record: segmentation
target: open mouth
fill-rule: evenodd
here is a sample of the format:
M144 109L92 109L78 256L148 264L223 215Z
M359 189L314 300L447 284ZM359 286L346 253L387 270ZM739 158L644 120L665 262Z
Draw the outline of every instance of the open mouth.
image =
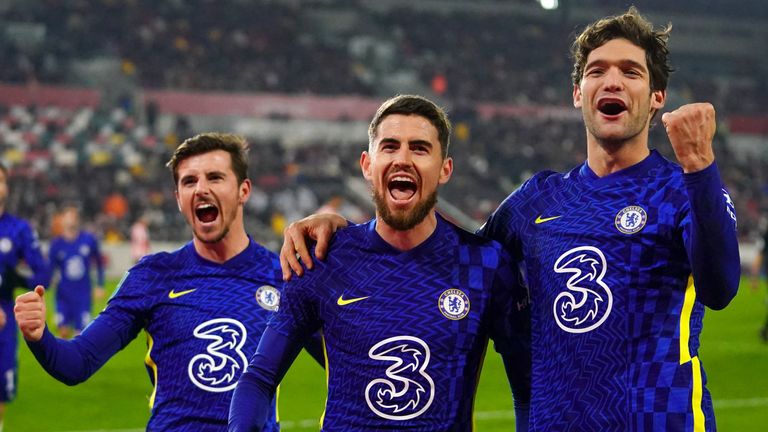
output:
M609 98L605 98L598 101L597 109L602 113L608 116L616 116L627 110L625 103L619 99Z
M388 189L391 197L396 201L406 201L411 199L415 194L417 190L417 184L411 177L400 175L395 175L388 181Z
M208 203L198 204L195 208L195 215L201 222L206 223L213 222L217 218L219 213L219 209L215 205Z

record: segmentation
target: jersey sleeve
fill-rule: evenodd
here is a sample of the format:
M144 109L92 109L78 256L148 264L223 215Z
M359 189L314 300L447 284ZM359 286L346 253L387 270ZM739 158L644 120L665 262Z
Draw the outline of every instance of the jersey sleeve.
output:
M263 430L277 386L302 348L301 340L291 339L268 326L260 340L258 347L247 368L240 378L234 392L230 405L228 424L228 432L247 432Z
M42 367L54 378L69 385L75 385L88 379L110 358L134 339L145 323L144 315L146 295L142 288L147 281L142 271L127 272L104 311L77 336L71 340L58 339L47 331L39 342L28 342L28 346Z
M46 372L54 378L68 385L75 385L85 381L91 376L116 353L126 345L121 343L122 339L113 329L102 320L97 317L82 333L71 340L55 338L46 327L43 337L37 342L27 342L28 346L36 359Z
M518 430L527 430L528 411L530 402L531 382L530 310L528 292L523 283L517 265L507 253L502 253L493 286L489 312L491 318L490 335L493 340L496 351L501 354L510 386L513 394Z
M683 221L683 233L685 246L692 269L697 298L704 305L716 310L724 308L736 294L740 276L740 263L736 227L736 217L733 202L722 184L716 162L701 171L683 175L685 187L689 200L689 213Z

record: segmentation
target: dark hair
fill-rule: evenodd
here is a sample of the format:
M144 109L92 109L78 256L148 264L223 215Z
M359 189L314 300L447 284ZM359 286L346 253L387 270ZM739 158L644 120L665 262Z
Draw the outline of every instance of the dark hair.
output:
M238 135L222 133L203 133L187 139L178 146L171 158L166 165L173 172L174 184L178 184L178 174L177 170L178 166L182 161L194 156L217 150L224 150L230 154L232 168L240 185L248 176L248 144L244 138Z
M627 12L621 15L601 19L587 26L574 41L571 47L571 55L574 61L573 70L571 75L573 84L579 86L589 53L593 50L612 40L622 38L626 39L644 50L650 77L650 85L651 91L666 90L669 75L673 70L669 64L667 43L672 26L671 23L660 29L654 30L652 23L642 16L633 5Z
M433 102L423 97L415 95L399 95L386 101L379 107L368 128L369 144L372 147L378 127L385 117L396 114L421 116L428 120L437 130L443 159L447 158L450 141L451 124L444 110Z

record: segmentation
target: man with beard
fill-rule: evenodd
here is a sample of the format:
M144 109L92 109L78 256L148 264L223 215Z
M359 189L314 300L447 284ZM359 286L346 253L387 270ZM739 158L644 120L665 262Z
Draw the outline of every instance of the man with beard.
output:
M360 163L364 177L370 183L377 215L369 222L341 231L333 241L329 260L307 276L287 284L279 312L271 320L247 371L243 374L234 395L230 412L230 431L262 430L271 397L307 336L320 329L325 339L328 395L321 428L325 430L353 430L472 431L474 396L489 336L503 356L518 411L520 430L525 430L528 362L527 343L527 297L508 255L499 244L468 233L442 218L435 210L438 186L448 181L454 166L447 154L451 127L445 113L432 102L417 96L398 96L383 103L369 126L369 149L361 154Z
M21 331L35 357L51 376L69 385L75 385L89 378L113 355L134 339L143 328L147 332L148 350L145 362L154 390L149 399L151 413L147 431L220 431L226 429L228 407L237 379L247 365L247 355L255 350L268 318L277 309L281 284L278 257L253 241L246 233L243 222L243 206L252 190L247 171L247 145L241 137L227 134L207 133L188 139L181 144L167 164L173 173L177 205L192 230L193 240L174 252L148 255L126 273L104 311L78 336L70 341L55 338L45 326L44 290L42 286L17 298L15 313ZM279 430L275 417L275 400L269 399L266 430Z
M48 266L43 256L37 235L27 221L14 216L5 211L9 192L9 172L7 167L0 162L0 431L2 431L5 408L5 404L15 398L18 379L17 368L17 333L12 310L14 289L21 286L30 288L36 284L47 283L49 272ZM16 269L23 260L32 272L28 280L20 276Z
M708 102L685 105L660 117L679 164L674 164L649 147L648 136L652 118L664 107L669 72L667 43L670 27L657 30L633 7L626 13L591 23L573 42L573 104L583 112L587 141L587 162L566 173L538 172L503 202L478 233L502 243L523 263L531 300L532 388L530 414L530 431L715 431L714 409L697 351L705 308L723 309L736 294L740 272L734 205L722 185L712 146L716 125L714 108ZM291 270L303 273L295 254L310 268L312 264L302 235L320 236L314 254L323 257L330 232L347 223L340 217L318 215L289 227L281 254L286 279Z

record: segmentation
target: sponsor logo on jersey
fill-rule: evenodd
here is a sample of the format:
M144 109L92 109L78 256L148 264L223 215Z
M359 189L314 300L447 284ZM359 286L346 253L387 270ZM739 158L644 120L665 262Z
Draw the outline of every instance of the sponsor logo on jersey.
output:
M6 253L10 252L13 246L12 242L9 238L5 237L3 237L0 241L0 252L5 253Z
M555 299L553 303L553 314L556 322L561 329L570 333L585 333L593 330L602 325L610 314L612 309L612 293L610 288L603 280L607 270L607 264L605 256L598 248L591 246L580 246L567 251L556 260L553 269L558 274L570 274L565 286Z
M628 206L618 212L615 219L615 227L621 232L625 234L634 234L643 229L647 221L647 213L641 206Z
M193 332L193 337L205 340L207 344L203 353L195 355L188 364L188 375L192 383L197 387L203 390L217 393L230 391L234 389L241 373L247 366L247 357L242 350L247 338L247 332L245 326L237 320L226 318L217 318L198 325Z
M562 217L562 215L547 217L543 217L543 215L539 215L535 220L535 224L540 224L554 220Z
M195 291L197 289L191 289L177 292L173 289L169 292L168 297L171 299L175 299L180 297L191 293Z
M452 288L443 292L440 296L438 302L438 306L442 314L447 318L454 320L460 320L467 316L470 310L470 302L468 296L462 291L458 289Z
M423 414L431 405L434 399L435 391L434 381L427 371L431 357L430 348L423 340L413 336L403 335L388 338L379 342L370 348L368 356L381 365L380 377L369 382L365 390L366 401L369 408L378 416L386 419L399 421L413 419Z
M337 305L341 306L345 306L354 303L364 300L370 297L370 296L361 297L344 299L342 293L337 300Z
M277 311L279 307L280 298L280 294L278 290L270 285L265 285L258 288L255 295L256 300L259 305L264 309L271 311Z

